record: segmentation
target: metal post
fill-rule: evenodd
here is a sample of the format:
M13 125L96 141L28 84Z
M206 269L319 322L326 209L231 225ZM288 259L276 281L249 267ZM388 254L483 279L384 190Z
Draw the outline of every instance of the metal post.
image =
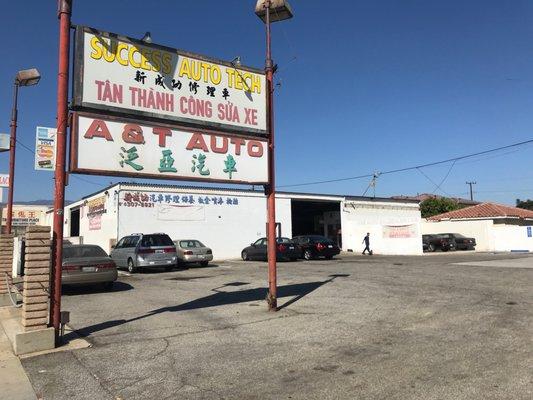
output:
M53 227L52 281L50 297L51 301L51 322L55 330L56 347L59 343L61 298L61 277L63 242L64 212L65 178L66 140L66 133L68 121L68 95L69 71L70 32L72 0L58 0L59 36L59 61L57 91L57 132L56 136L57 144L55 171L55 181Z
M268 175L269 183L267 187L268 230L267 235L268 242L267 246L269 289L267 299L269 311L277 311L277 291L276 240L276 231L275 226L276 222L275 209L275 153L274 126L273 87L273 62L271 56L270 6L270 1L265 2L266 12L266 63L265 67L267 90L267 108L268 131Z
M13 101L10 126L10 149L9 172L8 203L7 201L6 229L6 233L10 234L12 231L12 215L13 201L15 169L16 140L17 122L18 110L17 110L19 82L15 78L14 86Z

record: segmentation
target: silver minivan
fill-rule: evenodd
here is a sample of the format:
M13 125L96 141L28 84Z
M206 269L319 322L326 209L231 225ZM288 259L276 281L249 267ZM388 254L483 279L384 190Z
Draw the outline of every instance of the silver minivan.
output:
M170 237L163 233L146 234L137 233L123 237L112 250L110 256L119 268L127 268L129 272L133 273L139 268L159 268L163 267L168 271L174 268L176 264L177 258L175 245Z

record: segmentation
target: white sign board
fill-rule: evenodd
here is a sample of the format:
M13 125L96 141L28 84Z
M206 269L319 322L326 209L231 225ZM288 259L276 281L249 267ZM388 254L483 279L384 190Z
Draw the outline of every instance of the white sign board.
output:
M266 82L264 73L260 70L244 67L173 49L84 27L77 27L74 97L75 109L99 109L105 111L177 122L190 126L200 126L212 129L251 134L266 134L267 129L266 104Z
M180 179L202 181L261 184L268 183L268 151L266 139L219 134L206 131L178 129L165 125L150 124L128 119L104 119L100 116L75 113L71 160L71 172L159 179Z
M56 138L56 134L57 130L55 128L37 127L36 132L35 159L35 170L44 170L51 171L55 170Z
M0 133L0 152L7 151L11 150L10 149L10 135L5 133Z
M9 187L9 174L0 174L0 187Z

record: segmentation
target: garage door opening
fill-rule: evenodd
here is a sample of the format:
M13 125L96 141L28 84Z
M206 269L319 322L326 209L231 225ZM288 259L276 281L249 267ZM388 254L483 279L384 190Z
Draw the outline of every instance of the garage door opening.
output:
M292 229L293 236L313 234L326 236L335 242L342 248L341 237L340 202L335 201L297 200L291 199Z
M80 209L78 208L76 209L71 210L70 217L70 237L78 237L80 234Z

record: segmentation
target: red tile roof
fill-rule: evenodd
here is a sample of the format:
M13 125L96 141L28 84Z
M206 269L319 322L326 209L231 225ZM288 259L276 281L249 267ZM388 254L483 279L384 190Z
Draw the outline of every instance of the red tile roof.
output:
M492 203L481 203L481 204L445 213L428 218L428 220L437 221L445 219L459 219L482 218L512 217L517 218L533 219L533 211Z

